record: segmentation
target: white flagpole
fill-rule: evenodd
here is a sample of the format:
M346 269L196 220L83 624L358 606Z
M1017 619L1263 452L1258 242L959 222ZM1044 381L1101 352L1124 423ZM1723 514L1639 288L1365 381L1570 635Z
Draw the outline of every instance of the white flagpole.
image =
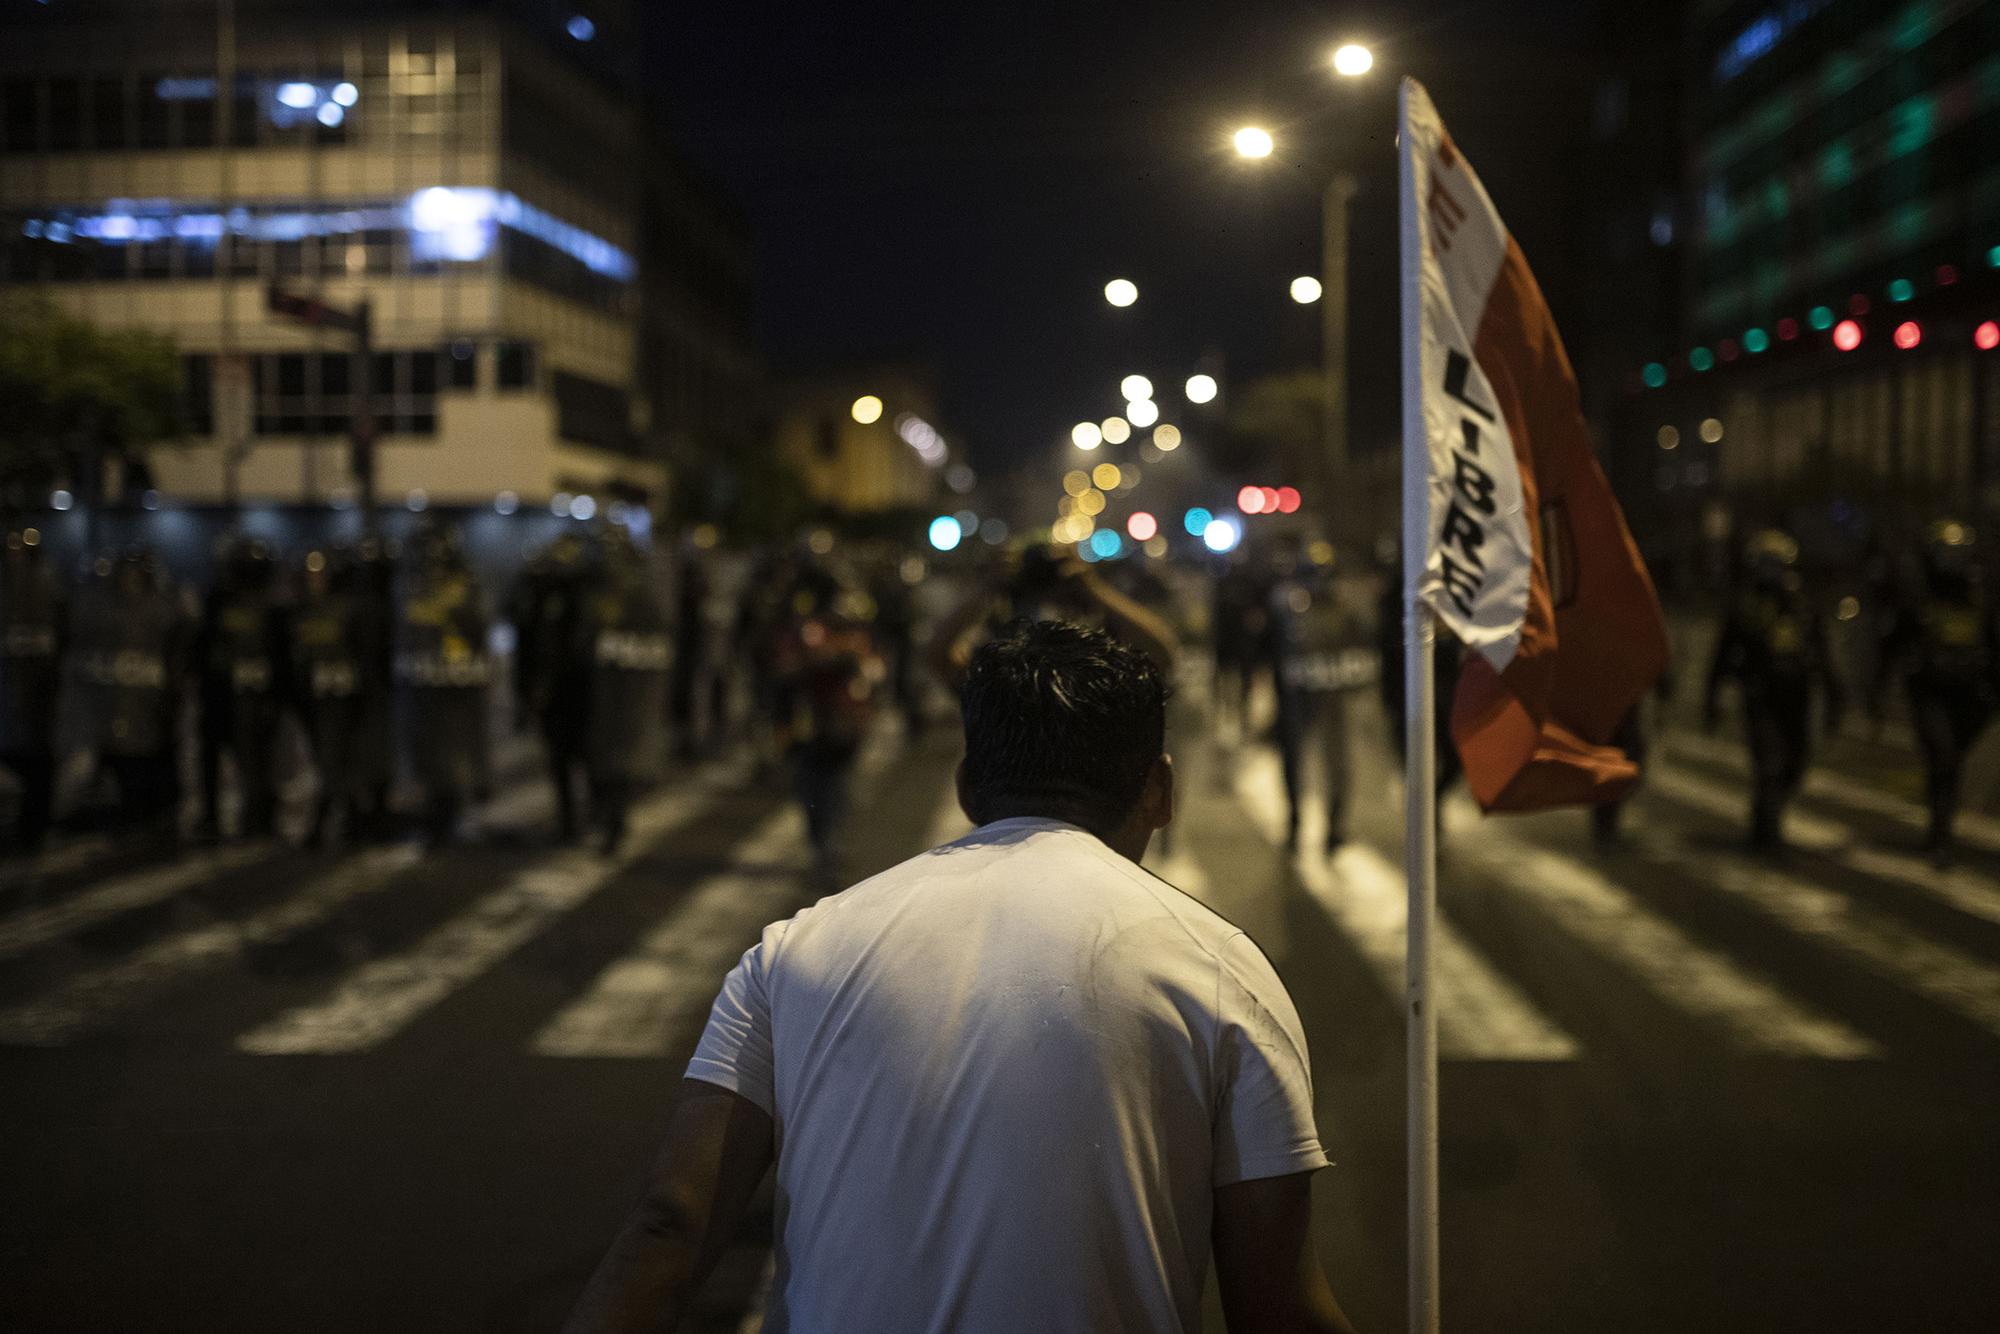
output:
M1430 464L1421 367L1421 239L1415 187L1415 147L1409 124L1410 80L1404 79L1399 92L1400 257L1403 394L1402 528L1405 634L1406 804L1405 865L1408 893L1406 973L1409 1334L1438 1334L1439 1310L1437 1031L1430 963L1435 921L1436 879L1435 700L1433 669L1434 629L1432 613L1418 595L1428 557Z

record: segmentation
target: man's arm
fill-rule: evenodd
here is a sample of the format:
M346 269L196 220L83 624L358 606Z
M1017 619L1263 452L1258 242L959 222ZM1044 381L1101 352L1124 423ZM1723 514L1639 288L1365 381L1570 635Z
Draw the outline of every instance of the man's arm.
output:
M700 1080L686 1078L646 1197L625 1225L564 1328L565 1334L664 1334L675 1329L693 1297L734 1234L774 1155L773 1122L759 1106L735 1093Z
M1222 1185L1215 1190L1212 1241L1222 1302L1229 1334L1355 1334L1335 1300L1316 1256L1311 1234L1311 1171Z

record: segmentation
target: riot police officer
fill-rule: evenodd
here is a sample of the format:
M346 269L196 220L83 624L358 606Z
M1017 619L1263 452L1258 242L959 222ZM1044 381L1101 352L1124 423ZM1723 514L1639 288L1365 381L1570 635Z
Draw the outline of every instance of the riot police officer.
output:
M289 685L288 637L276 587L276 563L267 544L238 536L226 546L216 582L205 603L195 652L200 683L200 725L201 835L212 838L220 833L219 804L223 756L232 758L242 794L241 833L251 838L275 833L277 809L276 748L286 689Z
M132 548L116 559L106 556L97 561L76 618L71 668L90 726L88 740L101 762L115 775L122 815L132 824L172 834L179 801L178 723L191 633L183 603L147 551Z
M1800 786L1809 763L1811 707L1815 693L1825 694L1827 730L1837 725L1842 699L1831 669L1823 619L1811 602L1798 569L1798 544L1788 534L1771 528L1754 535L1745 548L1741 587L1732 600L1719 635L1707 683L1703 721L1712 730L1719 719L1719 693L1724 682L1734 680L1739 689L1752 768L1751 845L1769 850L1782 844L1782 810Z
M582 603L576 648L588 671L588 725L586 749L591 809L605 855L615 855L626 836L628 810L636 790L657 778L667 743L666 719L674 650L667 617L646 559L623 529L613 525L603 536L601 574Z
M1349 721L1352 693L1375 685L1381 661L1365 619L1342 601L1330 565L1299 561L1294 551L1282 563L1267 606L1266 655L1276 689L1278 735L1289 804L1287 848L1296 850L1305 795L1306 769L1312 754L1321 757L1326 811L1325 850L1330 856L1345 841L1350 765Z
M0 764L11 770L22 787L15 838L20 851L33 855L44 842L52 814L55 767L55 730L58 690L67 629L67 601L60 583L47 568L37 530L30 528L8 532L0 562Z
M575 531L565 531L533 558L524 569L513 595L511 615L518 636L513 664L515 696L521 724L538 724L556 797L559 837L567 844L580 835L576 787L585 767L590 712L591 660L579 647L584 635L585 605L598 578L595 563L583 540Z
M363 832L365 821L379 818L380 789L385 783L376 754L377 717L386 713L383 682L374 665L380 660L385 626L368 605L362 591L362 571L346 553L316 550L307 554L301 568L301 598L291 621L292 694L301 711L320 785L307 837L308 846L320 846L338 815L349 839Z
M2000 641L1979 565L1975 530L1959 521L1941 520L1930 524L1924 538L1918 588L1897 610L1883 638L1878 665L1877 708L1889 675L1901 671L1908 693L1915 730L1924 755L1929 813L1928 847L1940 865L1950 861L1964 756L1991 719L1996 695L1995 672L2000 669Z
M432 520L418 532L398 614L395 674L406 693L413 767L425 797L425 827L433 842L454 837L471 796L483 786L488 693L492 677L489 613L479 584L465 560L458 532Z

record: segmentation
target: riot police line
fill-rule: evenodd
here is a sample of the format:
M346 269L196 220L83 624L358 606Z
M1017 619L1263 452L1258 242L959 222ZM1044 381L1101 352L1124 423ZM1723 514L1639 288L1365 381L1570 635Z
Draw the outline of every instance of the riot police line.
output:
M1700 712L1705 729L1721 728L1724 690L1733 690L1750 767L1745 829L1752 849L1771 852L1782 846L1782 820L1812 761L1816 731L1838 732L1851 695L1860 695L1878 734L1900 689L1925 776L1928 852L1941 866L1952 860L1967 757L2000 706L2000 634L1976 530L1964 522L1943 518L1927 524L1918 539L1877 558L1870 579L1856 657L1868 666L1844 674L1833 647L1822 596L1803 568L1797 539L1777 528L1755 531L1743 545L1709 658ZM1289 799L1289 842L1296 849L1311 768L1319 768L1327 854L1343 844L1350 782L1351 708L1369 686L1378 687L1392 745L1403 743L1399 557L1391 545L1377 554L1378 604L1369 616L1352 590L1368 583L1360 574L1335 571L1330 552L1307 560L1302 543L1281 537L1266 551L1243 555L1216 573L1211 614L1215 651L1213 699L1218 720L1247 718L1251 679L1268 676L1277 707L1273 727ZM1643 762L1648 743L1644 710L1635 708L1619 728L1617 743ZM1443 708L1437 740L1439 791L1452 784L1459 770ZM1441 634L1437 654L1438 698L1449 700L1460 646ZM1601 845L1616 839L1620 803L1592 810L1593 833ZM1863 603L1854 598L1842 618L1859 620ZM1674 690L1672 672L1660 683L1662 699Z
M393 837L415 823L433 841L458 836L471 803L490 789L495 610L451 525L427 519L403 550L374 539L306 551L287 569L268 543L238 534L222 544L212 585L202 592L177 583L154 553L140 546L100 555L73 581L54 568L32 528L9 532L0 566L0 759L20 788L10 843L23 852L40 848L53 822L62 746L89 755L92 784L113 793L106 816L132 838L178 840L185 793L183 720L192 714L194 839L273 837L280 829L281 763L292 723L303 737L317 782L303 826L306 843ZM591 822L605 848L616 848L632 793L658 776L664 758L668 685L675 643L652 560L615 524L557 539L564 555L536 554L511 593L517 698L542 719L551 750L585 784ZM392 809L400 757L421 794L414 810ZM580 833L576 802L560 802L562 833ZM222 800L229 774L241 799L232 822Z

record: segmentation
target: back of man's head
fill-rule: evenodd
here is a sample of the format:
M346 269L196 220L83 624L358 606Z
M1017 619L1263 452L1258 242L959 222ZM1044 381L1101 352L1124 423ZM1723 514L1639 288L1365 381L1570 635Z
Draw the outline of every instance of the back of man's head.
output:
M1066 820L1101 834L1122 825L1138 805L1149 775L1164 751L1166 683L1150 656L1090 627L1061 621L1016 621L973 654L961 700L966 746L960 789L967 816L977 825L1012 816L1042 815Z

